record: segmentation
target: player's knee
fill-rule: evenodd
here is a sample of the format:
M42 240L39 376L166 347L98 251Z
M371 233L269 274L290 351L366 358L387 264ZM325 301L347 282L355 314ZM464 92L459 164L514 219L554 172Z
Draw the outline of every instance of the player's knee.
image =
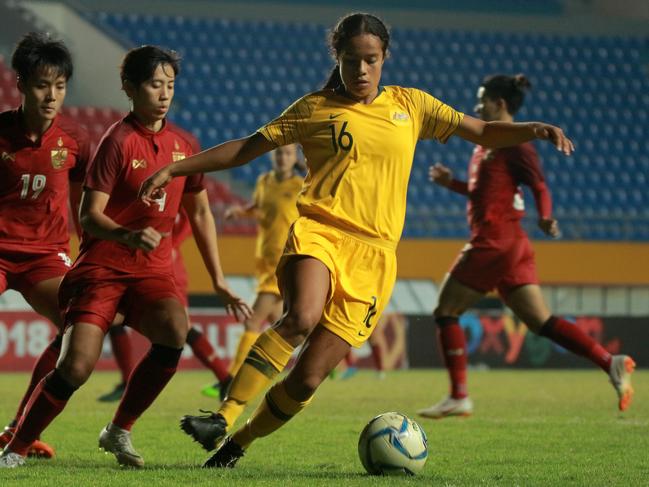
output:
M281 321L281 327L283 327L285 332L293 336L299 336L305 339L318 323L322 314L306 309L302 310L289 310Z
M65 358L57 367L62 377L70 384L76 387L82 386L89 378L94 368L94 363L90 360L80 357L78 358Z

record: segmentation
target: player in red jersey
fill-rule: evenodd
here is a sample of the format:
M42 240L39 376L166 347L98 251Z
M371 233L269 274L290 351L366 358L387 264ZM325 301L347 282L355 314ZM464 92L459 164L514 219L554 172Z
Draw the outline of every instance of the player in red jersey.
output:
M68 199L73 209L77 210L89 152L88 135L74 121L59 114L65 98L67 83L73 72L72 58L65 45L42 34L30 33L23 37L17 45L12 56L12 66L17 75L18 88L23 96L22 107L0 114L0 294L9 288L19 291L35 311L52 321L59 329L62 324L58 306L57 292L60 282L70 266L68 220ZM61 336L57 335L38 359L34 367L30 383L13 419L0 435L0 449L11 440L18 419L34 389L41 379L54 368L61 346ZM28 453L49 458L55 453L49 446L36 439Z
M223 398L232 378L227 368L218 354L205 335L198 327L191 326L187 336L187 342L196 358L207 368L213 372L218 382L210 387L216 391L215 397ZM114 389L98 398L102 402L108 402L117 401L122 397L128 378L133 367L132 362L132 343L124 326L112 326L109 331L109 335L113 352L121 374L122 382L116 385ZM185 211L183 207L177 216L172 232L173 247L172 256L175 281L180 297L185 308L189 308L188 293L188 275L180 249L181 244L192 234L191 224ZM208 205L207 210L209 209L209 201L201 199L199 203Z
M132 104L132 112L108 130L99 146L85 180L80 212L80 221L84 230L79 257L61 284L59 298L66 326L63 349L55 369L42 380L35 389L19 421L15 434L0 456L0 467L15 467L23 464L29 446L64 408L72 394L88 379L100 355L105 334L119 309L124 313L127 322L151 340L151 349L130 374L126 390L113 419L100 433L99 447L114 454L121 465L141 467L144 461L131 445L130 430L137 419L152 403L174 374L188 331L187 315L174 281L171 257L173 248L171 233L181 202L187 211L202 256L215 288L229 310L245 317L251 312L244 302L230 291L223 277L218 256L213 214L199 201L208 199L200 177L180 178L168 187L154 205L146 206L136 197L142 182L155 171L195 152L188 134L165 120L173 98L175 77L179 69L179 61L175 53L152 46L144 46L127 52L121 70L123 87Z
M431 407L418 411L421 416L435 418L456 415L470 415L474 409L466 388L466 353L465 336L458 322L459 316L491 290L496 289L506 304L533 332L546 337L573 353L587 358L607 372L619 398L619 408L622 412L629 406L633 393L629 378L636 364L626 355L612 355L591 337L565 319L552 315L545 304L538 281L533 251L528 238L520 224L524 211L523 197L520 187L523 183L532 190L539 216L538 226L547 236L559 236L558 222L552 217L552 202L535 148L530 142L494 151L478 144L474 150L468 169L469 182L454 180L451 170L439 163L430 168L430 177L436 183L468 197L467 209L472 238L461 252L442 285L434 314L438 329L438 338L451 383L450 395ZM483 120L510 122L522 104L525 91L531 86L524 76L495 75L485 78L478 92L476 111Z

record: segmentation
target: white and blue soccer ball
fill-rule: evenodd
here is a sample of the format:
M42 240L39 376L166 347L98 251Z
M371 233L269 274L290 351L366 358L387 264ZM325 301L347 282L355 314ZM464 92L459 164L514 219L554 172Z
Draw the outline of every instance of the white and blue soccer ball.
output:
M379 415L372 419L365 427L360 435L358 447L360 460L368 473L375 475L414 475L422 470L426 462L428 454L427 447L427 436L419 424L401 413L395 412L388 412Z

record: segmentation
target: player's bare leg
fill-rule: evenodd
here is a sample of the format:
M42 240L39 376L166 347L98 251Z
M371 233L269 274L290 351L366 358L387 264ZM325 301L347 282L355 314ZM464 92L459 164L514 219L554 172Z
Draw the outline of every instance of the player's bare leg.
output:
M550 339L574 353L587 358L607 372L611 383L615 389L618 396L618 407L622 412L628 408L632 400L634 392L631 382L631 375L635 368L635 363L631 357L624 355L611 356L599 343L576 326L559 317L553 316L546 305L539 285L532 284L518 287L507 294L505 301L515 314L534 332Z
M12 437L19 419L34 389L43 378L54 369L61 349L61 336L57 334L52 341L41 354L34 365L29 385L18 407L15 417L0 435L0 448L4 448L8 444ZM34 285L24 297L33 309L39 314L47 318L59 328L61 327L61 318L58 306L58 289L62 276L41 281ZM43 458L51 458L55 455L54 448L37 438L29 450L28 455Z
M131 444L130 431L135 422L158 396L175 373L186 337L188 327L186 310L177 299L169 298L156 301L142 311L143 318L139 326L140 332L152 342L151 348L134 369L129 377L124 394L112 421L100 432L99 443L101 448L114 454L119 464L132 467L143 467L144 461Z
M254 440L269 435L281 427L310 403L316 390L329 374L350 350L350 345L341 338L319 324L306 340L296 364L286 378L273 386L267 393L264 400L243 427L226 439L214 455L203 465L207 468L232 468Z
M258 396L286 366L295 347L303 343L306 338L321 318L330 287L330 272L324 264L315 258L298 256L291 258L283 268L283 287L286 311L277 323L260 335L234 379L228 395L217 413L211 413L206 416L185 416L181 421L181 428L208 451L213 450L243 411L248 402Z
M480 292L463 285L449 274L442 283L437 306L434 312L437 329L438 342L450 378L451 386L450 394L437 403L428 408L419 410L418 414L424 417L437 419L449 416L467 416L473 413L473 405L466 388L466 370L467 366L466 347L466 340L462 329L459 324L459 316L482 298L484 294Z
M48 374L44 378L36 387L18 424L14 436L4 450L3 455L16 454L22 456L26 456L32 444L65 407L72 394L83 384L87 381L101 353L104 335L103 330L94 324L86 323L76 323L68 328L63 338L61 354L56 368Z

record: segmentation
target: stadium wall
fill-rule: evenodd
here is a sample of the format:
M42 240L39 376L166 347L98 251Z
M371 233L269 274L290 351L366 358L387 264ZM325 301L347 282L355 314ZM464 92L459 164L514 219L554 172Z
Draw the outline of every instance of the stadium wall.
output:
M604 285L649 285L649 243L611 242L554 242L540 241L534 243L539 275L542 282L556 284ZM401 241L397 252L399 269L398 274L401 279L430 279L439 283L466 242L462 240L446 240L417 239ZM254 236L219 236L219 246L225 273L233 275L254 275ZM190 293L211 293L211 284L193 240L189 239L181 248L190 276Z

